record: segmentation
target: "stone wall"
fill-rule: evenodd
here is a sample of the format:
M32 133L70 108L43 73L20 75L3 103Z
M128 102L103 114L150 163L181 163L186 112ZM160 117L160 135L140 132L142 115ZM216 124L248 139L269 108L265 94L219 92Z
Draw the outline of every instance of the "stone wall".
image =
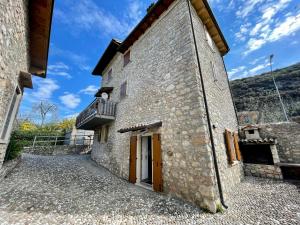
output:
M243 177L243 170L241 162L237 162L232 165L228 165L224 135L225 129L229 129L232 131L238 131L238 124L233 101L231 96L228 78L223 61L218 49L214 44L210 46L205 35L205 29L202 22L194 10L192 10L192 14L198 50L200 57L201 70L203 77L205 90L207 95L208 109L210 114L211 124L214 125L213 134L219 168L221 175L221 180L225 198L227 197L227 194L236 184L240 182ZM200 90L201 81L200 80L199 70L196 68L197 78L197 82ZM194 64L197 65L196 58L194 56ZM210 150L211 146L209 146Z
M22 71L28 71L29 63L27 33L28 26L27 21L27 0L9 0L0 4L0 135L6 117L6 113L17 84L19 72ZM7 145L7 140L0 140L0 168L1 168Z
M258 164L250 164L244 163L244 171L246 176L253 176L266 178L281 179L282 179L282 174L281 170L279 166Z
M91 150L91 146L87 145L58 145L56 146L42 146L28 147L24 147L23 153L24 152L25 153L37 155L51 156L52 155L60 155L79 154L86 154L90 152Z
M300 124L293 122L289 122L291 123L282 123L266 124L262 124L258 125L261 138L269 137L273 137L277 139L278 142L277 147L279 158L281 163L300 163Z
M121 177L128 179L129 169L129 147L130 133L120 134L117 130L138 124L156 121L162 121L162 127L151 132L161 133L161 142L163 165L163 185L164 191L172 195L183 198L200 206L215 211L219 198L208 131L203 96L200 84L193 41L187 2L183 0L177 0L170 7L145 33L131 48L131 62L123 69L123 55L118 53L104 72L103 81L103 86L109 86L114 87L111 100L118 102L115 122L110 124L108 142L104 144L100 144L97 139L97 130L95 135L92 158L97 162ZM219 89L221 85L226 90L209 93L209 98L214 124L221 125L215 133L219 158L219 162L224 164L222 168L224 180L228 179L224 185L235 183L240 176L240 165L228 169L223 136L225 126L233 129L237 128L233 105L228 88L228 84L221 56L216 53L214 57L216 65L220 73L220 86L215 85L208 88ZM120 85L127 80L127 95L124 99L120 99ZM210 50L206 48L200 50L201 60L206 62L206 58ZM199 29L199 41L205 45L203 30ZM219 109L213 112L219 103L227 113L221 113ZM210 80L210 68L203 66L204 71ZM112 67L112 80L107 80L107 73ZM219 100L215 99L221 94L225 96Z

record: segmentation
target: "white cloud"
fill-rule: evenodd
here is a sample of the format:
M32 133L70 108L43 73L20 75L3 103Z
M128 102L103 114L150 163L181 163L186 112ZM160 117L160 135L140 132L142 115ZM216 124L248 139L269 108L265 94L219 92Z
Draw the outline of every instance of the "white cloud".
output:
M122 37L128 33L133 27L141 18L145 11L141 10L144 8L141 1L135 0L131 0L126 8L123 18L118 18L111 13L101 8L92 0L83 0L79 1L65 1L65 8L68 11L63 11L60 9L56 9L55 15L61 23L68 25L74 31L79 33L81 31L92 32L96 33L100 32L110 36L115 36Z
M287 36L293 35L296 31L300 30L300 13L298 13L298 14L294 16L290 16L284 19L284 21L281 21L275 24L273 28L269 26L267 26L263 29L261 29L261 33L258 37L254 38L250 38L250 39L247 44L247 49L244 54L248 54L251 52L261 48L263 46L268 43L274 42L279 40Z
M68 50L66 50L59 48L53 44L51 46L51 55L53 55L53 56L57 55L64 58L64 59L69 60L73 62L75 66L77 66L80 70L85 71L90 71L91 69L91 68L88 64L88 59L86 56L78 54ZM61 67L63 67L62 65ZM68 68L69 70L69 67Z
M64 116L65 119L71 119L75 118L80 114L78 113L75 113L71 114Z
M67 108L74 109L80 104L81 100L78 96L67 92L65 93L63 94L65 95L60 96L59 99L61 100L62 104L66 106Z
M53 95L54 91L58 90L60 87L55 80L51 79L52 78L49 78L45 79L39 79L34 82L37 86L37 90L32 93L33 94L26 96L30 99L27 99L33 101L42 100L47 100L51 99L52 95Z
M236 13L237 16L243 18L244 18L250 14L250 12L254 9L256 5L264 1L262 0L248 0L244 1L245 5L244 3L243 5L239 7L239 9Z
M78 92L81 93L89 95L95 95L98 89L99 88L94 85L90 85L88 86L84 89L83 89Z
M68 66L62 62L58 62L54 64L48 66L47 72L49 75L53 75L66 77L66 78L70 79L73 77L69 74L68 70L69 72L69 66Z
M280 11L287 7L291 0L278 0L280 1L272 2L263 9L262 14L263 12L262 19L268 22L269 21Z
M259 71L260 71L265 68L268 67L268 64L262 64L258 65L253 68L249 70L249 75L253 75L257 73Z
M245 66L242 66L232 69L229 71L228 72L229 79L232 79L234 75L238 74L239 73L240 73L246 69L246 67Z
M300 12L298 15L294 16L290 16L285 19L286 20L281 23L277 23L275 27L269 37L269 40L272 41L276 41L284 37L292 34L300 29Z

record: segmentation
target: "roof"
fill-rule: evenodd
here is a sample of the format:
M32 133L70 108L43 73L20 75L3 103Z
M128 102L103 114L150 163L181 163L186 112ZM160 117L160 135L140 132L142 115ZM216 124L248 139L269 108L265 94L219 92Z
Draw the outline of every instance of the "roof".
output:
M50 37L51 26L52 16L53 12L54 0L30 0L28 5L29 13L29 46L30 64L29 73L45 78L46 76L48 56Z
M147 129L151 128L160 127L162 126L162 122L160 121L151 123L143 124L139 124L131 127L125 128L118 130L119 133L124 133L134 131L138 131Z
M127 37L121 44L121 42L113 43L117 41L112 40L108 47L100 59L92 74L95 75L101 75L109 63L117 52L125 53L148 29L169 7L175 0L159 0L151 9L146 15ZM192 4L197 12L198 15L206 26L208 31L222 55L222 56L229 52L229 47L214 16L212 11L207 1L208 0L191 0Z
M277 139L275 138L266 138L262 139L242 139L241 138L240 143L245 144L277 144Z
M101 97L102 93L108 93L108 94L112 92L114 88L112 87L101 87L103 88L99 89L95 95L95 97Z
M259 129L259 127L255 125L247 125L243 127L240 129L244 131L245 130L255 130Z
M100 59L92 73L94 75L98 75L102 74L104 70L109 63L118 51L119 48L121 44L122 43L114 39L112 39L109 45Z

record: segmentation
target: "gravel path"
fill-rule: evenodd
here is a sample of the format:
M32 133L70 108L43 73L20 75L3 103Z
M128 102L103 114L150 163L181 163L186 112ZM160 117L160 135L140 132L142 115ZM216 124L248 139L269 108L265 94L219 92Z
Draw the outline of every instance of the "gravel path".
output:
M232 225L239 224L278 224L283 225L300 224L300 201L299 186L288 183L263 179L248 178L231 192L231 200L228 204L230 208L225 213L212 215L204 212L193 206L176 199L140 188L130 184L116 177L103 168L97 166L86 156L53 156L49 157L24 154L22 162L9 176L0 183L0 224L39 224L43 225L50 224L209 224L213 225L224 224Z

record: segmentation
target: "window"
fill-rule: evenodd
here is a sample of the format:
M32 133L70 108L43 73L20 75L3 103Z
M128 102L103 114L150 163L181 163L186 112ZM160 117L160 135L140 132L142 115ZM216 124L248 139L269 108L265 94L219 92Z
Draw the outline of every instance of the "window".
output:
M120 97L122 100L125 96L126 98L127 92L127 81L126 81L121 85L120 90Z
M112 78L112 69L110 69L107 75L107 82L109 82Z
M102 126L102 129L100 131L101 134L100 139L100 143L107 143L108 139L109 126Z
M124 55L124 68L130 61L130 50L128 50Z
M229 164L234 164L234 161L241 161L241 154L240 150L239 145L238 133L236 132L232 132L226 129L225 132L225 140L226 144L227 156Z
M214 49L213 46L213 41L205 25L204 26L206 37L206 39L209 45L212 49L213 50Z
M99 143L101 142L101 138L102 128L101 126L97 132L97 139Z
M214 64L212 63L214 62L210 62L213 76L214 82L218 81L217 75Z
M17 87L11 101L7 114L6 119L4 122L4 123L1 134L1 139L3 140L7 140L8 137L11 129L18 110L19 105L21 98L21 90Z

